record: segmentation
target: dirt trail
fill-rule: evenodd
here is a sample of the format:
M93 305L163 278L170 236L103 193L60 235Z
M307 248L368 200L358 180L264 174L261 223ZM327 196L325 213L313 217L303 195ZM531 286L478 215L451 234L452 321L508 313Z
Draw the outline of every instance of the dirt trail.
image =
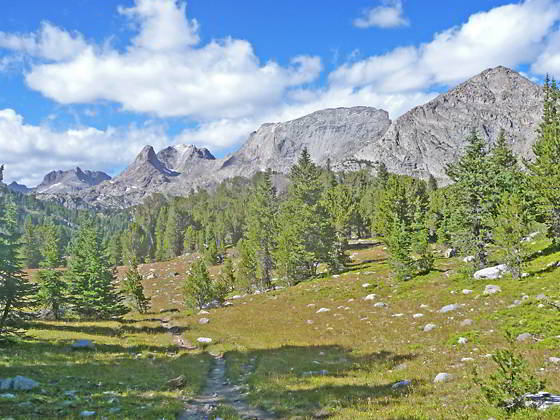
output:
M249 406L245 400L246 385L232 385L226 378L226 360L221 356L213 356L214 360L203 392L198 396L189 400L185 409L178 417L179 420L205 420L210 419L211 413L220 405L225 405L233 408L241 418L246 419L271 420L277 418L260 409ZM182 349L191 350L198 348L181 335L181 329L171 324L171 320L168 318L161 319L162 327L168 330L172 336L174 344ZM250 363L243 366L244 370L243 378L246 378L254 368L254 358Z

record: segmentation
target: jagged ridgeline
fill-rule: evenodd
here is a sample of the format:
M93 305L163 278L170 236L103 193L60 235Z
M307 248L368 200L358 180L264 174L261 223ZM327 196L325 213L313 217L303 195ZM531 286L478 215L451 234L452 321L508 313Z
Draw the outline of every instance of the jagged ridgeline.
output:
M514 71L501 66L485 71L423 105L416 107L393 121L386 111L369 107L324 109L291 121L264 124L250 135L239 150L226 157L217 159L208 150L189 145L176 145L157 152L150 146L146 146L131 165L115 178L77 190L61 191L54 187L40 191L39 198L58 200L68 206L87 206L123 208L138 204L154 193L184 196L192 189L215 188L221 181L237 176L249 177L270 167L275 172L287 174L305 147L309 151L312 161L320 166L325 166L328 160L335 171L372 167L383 163L390 172L427 180L431 175L443 186L451 181L444 169L464 154L469 134L474 130L490 144L494 144L501 130L516 155L526 158L533 158L532 150L542 112L543 96L541 87Z

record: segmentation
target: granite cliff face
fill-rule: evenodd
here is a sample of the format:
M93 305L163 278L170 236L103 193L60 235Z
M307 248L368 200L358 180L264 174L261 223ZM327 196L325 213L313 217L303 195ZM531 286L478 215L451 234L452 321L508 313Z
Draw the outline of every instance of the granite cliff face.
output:
M371 167L381 162L392 172L426 178L432 173L441 184L449 182L445 172L446 165L458 159L464 150L467 138L473 129L493 143L502 129L517 155L530 158L541 114L543 97L541 88L519 74L502 66L485 71L424 105L416 107L394 121L390 120L386 111L368 107L325 109L291 121L263 125L253 133L239 150L222 159L216 159L208 150L189 145L177 145L155 152L151 146L146 146L131 165L118 176L93 187L66 194L47 194L46 198L53 198L73 206L88 205L98 207L125 207L140 203L148 196L156 192L173 195L187 195L192 189L213 187L223 180L237 176L249 177L268 168L285 174L297 160L303 148L307 147L313 160L321 166L330 161L334 169L356 168L365 165Z
M47 174L39 185L33 189L36 193L43 194L59 194L76 192L99 184L104 181L111 179L108 175L103 172L97 171L82 170L78 167L75 168L67 171L53 171Z
M355 159L377 163L384 162L389 171L424 178L432 174L439 182L446 183L450 182L445 172L446 165L457 160L466 146L466 139L473 130L493 143L502 129L516 154L528 158L532 157L531 147L536 138L536 130L541 118L543 96L541 88L518 73L504 67L499 67L485 71L424 105L416 107L395 120L384 135L373 139L355 155Z

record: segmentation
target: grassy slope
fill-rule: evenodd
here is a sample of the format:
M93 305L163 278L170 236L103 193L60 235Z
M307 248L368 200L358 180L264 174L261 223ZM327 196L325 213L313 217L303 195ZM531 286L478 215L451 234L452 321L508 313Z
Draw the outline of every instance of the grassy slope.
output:
M171 418L181 406L178 398L199 391L210 361L204 353L175 351L157 319L167 316L186 328L184 335L194 342L200 335L214 339L208 351L224 353L227 358L230 379L240 382L243 365L256 357L256 370L248 379L248 400L286 418L309 418L328 413L335 419L394 419L503 418L503 414L486 404L471 381L471 370L474 364L485 374L493 368L493 362L485 356L504 344L504 329L534 333L539 341L519 343L518 348L527 358L535 374L547 380L547 391L560 391L559 368L547 362L549 356L559 356L560 313L552 308L539 308L535 296L541 293L551 296L559 295L560 270L542 270L550 262L560 260L560 253L536 255L526 270L533 275L521 281L506 279L491 281L464 280L456 272L462 264L460 259L436 260L436 271L405 283L392 282L382 247L353 251L354 267L342 276L317 279L288 289L232 300L234 306L211 310L209 325L198 325L199 316L186 312L160 314L159 309L182 308L179 303L180 281L190 259L184 259L140 267L144 273L154 272L157 278L144 282L149 295L156 295L153 315L133 316L125 323L72 323L36 322L22 345L1 350L0 377L22 374L41 381L45 394L19 394L16 401L0 400L0 412L32 418L36 409L44 416L59 417L76 415L80 410L91 409L108 416L111 396L102 392L115 391L123 409L115 418ZM98 345L96 353L75 353L69 351L66 342L74 338L93 338ZM180 392L166 390L165 381L180 374L186 374L189 379L186 389ZM553 419L560 417L560 411L543 413L523 412L513 418ZM434 384L433 379L438 372L450 372L456 378L450 383ZM488 283L501 285L502 293L484 297L481 292ZM78 390L79 399L72 408L62 394L63 390ZM448 303L465 304L460 310L444 314L435 312ZM402 379L410 379L413 385L404 390L393 390L390 385ZM426 323L435 323L438 327L430 332L422 332ZM526 294L529 298L513 308L507 307ZM471 326L461 327L459 323L468 317L474 321ZM373 301L364 301L363 297L372 292L379 296ZM547 248L546 240L534 244L535 250ZM470 339L466 345L455 344L460 336ZM373 303L387 302L388 308L374 308ZM461 294L463 288L473 289L472 295ZM475 362L461 362L462 357L473 357ZM329 312L315 313L321 307L330 308ZM326 375L308 375L322 370L327 370ZM32 408L18 406L32 400ZM414 313L423 313L425 317L413 319Z

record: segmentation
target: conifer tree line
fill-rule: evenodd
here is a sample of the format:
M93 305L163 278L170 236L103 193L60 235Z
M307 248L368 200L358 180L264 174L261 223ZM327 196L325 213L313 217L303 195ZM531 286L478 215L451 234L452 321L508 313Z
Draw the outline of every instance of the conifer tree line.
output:
M382 163L373 173L369 170L333 172L329 165L318 167L305 148L286 178L269 170L258 174L250 180L239 177L225 181L212 191L191 191L187 197L166 197L157 193L132 210L132 219L126 214L85 216L78 212L72 216L64 210L49 213L41 219L37 204L31 201L22 207L22 202L28 199L2 189L0 198L0 329L4 327L11 312L38 303L50 308L54 317L61 317L66 310L83 317L104 317L119 316L128 310L123 303L143 313L149 309L149 300L144 295L137 264L170 259L188 253L199 253L204 257L187 275L186 286L192 306L200 306L209 299L221 300L235 288L246 291L264 290L274 285L293 285L323 273L335 273L345 269L350 239L373 237L385 243L394 277L400 280L408 280L431 270L439 250L450 247L469 258L471 272L498 263L504 263L514 278L521 278L528 253L525 238L535 223L543 224L554 247L560 246L560 93L555 81L547 78L544 85L543 117L533 149L536 159L521 162L514 154L503 131L492 144L473 131L466 140L466 147L460 159L446 168L451 185L439 187L434 177L424 180L389 173ZM130 265L124 282L117 288L113 266ZM21 270L24 265L41 268L33 285L26 279ZM212 283L206 266L223 263L220 280ZM63 217L71 228L68 232L59 217Z

